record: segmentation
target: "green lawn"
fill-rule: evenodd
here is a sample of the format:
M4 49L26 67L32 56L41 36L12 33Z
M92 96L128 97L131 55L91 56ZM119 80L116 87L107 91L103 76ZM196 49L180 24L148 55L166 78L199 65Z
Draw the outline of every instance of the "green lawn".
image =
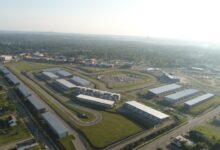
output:
M143 130L140 126L134 123L123 116L116 114L111 113L103 111L102 110L103 121L100 123L96 125L88 127L80 127L80 128L82 131L87 137L92 144L97 147L103 147L108 145L114 142L122 139L128 136L136 133L142 130Z
M3 133L0 133L0 145L2 145L12 143L17 141L26 139L31 137L29 132L25 125L20 121L19 121L17 126L16 126L12 128L4 129L0 129L0 131L4 131L2 130L7 131L5 130L9 131L5 134Z
M81 70L86 72L91 73L99 72L109 70L114 70L111 68L101 68L93 67L81 66L76 67Z
M188 110L188 112L192 114L197 115L201 113L211 107L220 105L220 97L217 97L217 96L213 98L204 102L193 107Z
M220 140L220 128L218 129L214 127L213 127L210 125L201 125L196 127L192 130L194 130L201 133L206 137L211 140L213 140L213 136L215 140Z
M41 150L40 146L38 145L37 145L33 147L28 149L29 150Z
M59 140L61 144L65 147L66 150L75 150L76 149L72 141L73 139L74 141L74 137L71 135L68 136L63 138Z

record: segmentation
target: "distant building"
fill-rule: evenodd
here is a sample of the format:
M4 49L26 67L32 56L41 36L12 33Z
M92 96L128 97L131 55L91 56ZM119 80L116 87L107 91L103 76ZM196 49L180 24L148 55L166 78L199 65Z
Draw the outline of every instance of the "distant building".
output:
M63 70L58 70L54 72L54 73L60 77L64 78L69 77L73 76L72 75L70 72Z
M42 71L44 72L41 72L41 78L45 80L52 80L60 78L55 74L51 72L46 71Z
M35 112L41 113L46 111L46 109L44 105L40 100L40 98L39 100L36 96L30 95L32 96L27 97L27 101L29 102L29 105L30 103Z
M20 84L20 80L14 75L10 73L5 76L6 78L11 84L16 85Z
M70 81L71 82L77 85L86 86L88 86L90 83L90 81L89 81L77 76L75 76L71 78Z
M77 96L77 99L84 102L89 103L94 105L99 106L106 108L111 108L113 107L115 102L110 100L103 99L91 96L85 95L80 94L80 95Z
M165 96L165 100L170 103L173 104L174 104L180 101L193 95L194 95L200 91L196 89L185 89L187 90L183 90L173 94Z
M151 125L160 123L169 118L169 115L167 115L159 111L145 105L136 101L129 101L125 103L124 104L122 108L130 115L128 116L130 116L141 121Z
M155 96L159 96L163 95L172 91L175 91L181 88L182 88L182 86L177 84L168 84L170 85L166 85L151 89L147 90L149 91L149 95Z
M199 104L214 97L214 94L208 93L206 94L205 94L190 100L184 103L185 107L189 108Z
M64 126L60 120L58 120L58 118L51 113L49 112L45 112L47 113L43 113L42 116L44 120L53 133L58 139L61 138L66 137L68 134L68 129Z
M55 81L53 82L55 87L62 92L69 91L73 89L73 88L77 88L75 87L77 86L68 81L64 79L55 79L57 80L53 80Z
M1 55L0 58L0 62L1 60L4 64L5 63L13 61L13 56L9 55Z

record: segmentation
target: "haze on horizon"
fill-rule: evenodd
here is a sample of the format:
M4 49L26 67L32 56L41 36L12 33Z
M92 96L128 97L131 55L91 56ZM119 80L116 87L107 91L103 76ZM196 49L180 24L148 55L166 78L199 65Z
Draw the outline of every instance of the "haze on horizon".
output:
M15 31L30 31L53 32L79 33L92 34L130 35L141 36L149 36L165 38L192 40L220 43L220 22L219 17L220 11L219 6L220 2L216 0L134 0L57 0L47 0L43 1L35 0L6 0L1 1L0 10L0 30Z

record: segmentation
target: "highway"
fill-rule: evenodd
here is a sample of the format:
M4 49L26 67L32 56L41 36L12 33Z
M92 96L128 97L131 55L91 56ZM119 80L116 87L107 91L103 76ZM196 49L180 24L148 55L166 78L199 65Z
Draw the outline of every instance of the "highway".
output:
M159 147L164 149L168 149L166 147L169 143L171 138L187 132L191 130L194 127L211 119L215 116L220 113L220 106L218 106L218 107L208 112L190 120L189 121L188 123L172 131L167 134L160 137L154 141L146 144L138 148L135 149L138 150L155 150Z

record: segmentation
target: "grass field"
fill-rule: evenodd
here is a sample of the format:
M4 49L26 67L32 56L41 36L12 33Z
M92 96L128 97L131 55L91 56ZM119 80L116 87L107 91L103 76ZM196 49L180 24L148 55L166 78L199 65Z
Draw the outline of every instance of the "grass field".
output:
M197 115L203 112L209 108L211 107L220 105L220 97L217 97L217 96L213 98L204 102L193 107L188 110L188 112L194 115Z
M211 140L215 139L216 140L220 140L220 127L219 129L215 127L214 127L211 125L201 125L196 127L192 130L198 131L197 132L201 133L206 137Z
M104 112L101 112L103 117L103 121L100 123L96 125L88 127L80 127L80 128L87 137L92 144L97 147L103 147L128 136L136 133L144 129L141 128L141 127L124 117L120 115L106 112L102 111Z
M74 137L71 135L68 136L63 138L59 140L62 145L64 146L65 150L75 150L76 149L73 144L72 140L74 140Z
M88 73L92 73L104 71L109 70L114 70L112 68L108 68L107 70L107 68L103 68L91 67L83 66L79 66L81 67L76 67L79 69Z
M22 71L32 71L31 67L37 70L36 68L40 69L50 67L50 65L38 63L31 63L27 65L26 66L25 62L21 62L21 63L12 64L8 64L9 67L14 70L14 74L15 72L25 84L29 86L32 90L36 92L36 94L48 104L53 110L57 112L58 115L70 125L78 128L83 132L90 142L90 143L96 147L104 147L114 142L139 132L143 130L140 126L134 123L120 114L115 114L103 111L100 111L103 117L103 118L102 122L96 125L87 127L76 126L66 113L64 112L59 108L44 95L45 91L31 81L26 79L27 78L23 76L19 73ZM86 77L89 78L88 76L82 75L82 77ZM80 73L74 73L77 75ZM74 72L73 70L71 71ZM95 79L90 79L93 80Z
M23 123L20 121L19 121L17 126L7 129L0 129L0 131L7 130L8 132L6 134L2 133L0 133L0 145L8 144L14 142L21 140L23 140L31 137L31 136L28 130L24 124L25 123Z

